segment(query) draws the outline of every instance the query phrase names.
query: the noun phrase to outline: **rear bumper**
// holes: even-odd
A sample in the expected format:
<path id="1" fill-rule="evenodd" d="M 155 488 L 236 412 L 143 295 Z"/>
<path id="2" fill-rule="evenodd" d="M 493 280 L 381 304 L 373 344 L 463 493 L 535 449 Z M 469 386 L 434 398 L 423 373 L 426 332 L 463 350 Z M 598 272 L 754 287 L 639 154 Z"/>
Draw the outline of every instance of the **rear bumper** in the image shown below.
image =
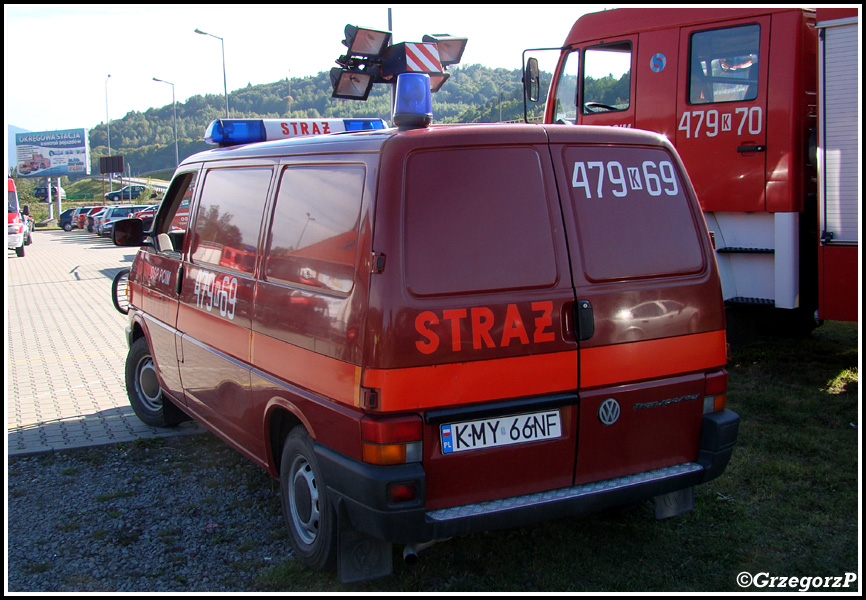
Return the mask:
<path id="1" fill-rule="evenodd" d="M 430 511 L 424 509 L 425 477 L 421 464 L 381 467 L 358 462 L 319 444 L 315 445 L 318 460 L 341 518 L 347 518 L 353 527 L 376 538 L 395 543 L 413 543 L 517 526 L 592 512 L 681 490 L 713 479 L 723 472 L 730 458 L 738 433 L 739 416 L 731 411 L 725 410 L 704 416 L 701 449 L 697 462 L 691 462 L 608 480 L 509 498 Z M 415 501 L 394 505 L 388 504 L 388 486 L 393 483 L 414 483 L 418 494 Z"/>

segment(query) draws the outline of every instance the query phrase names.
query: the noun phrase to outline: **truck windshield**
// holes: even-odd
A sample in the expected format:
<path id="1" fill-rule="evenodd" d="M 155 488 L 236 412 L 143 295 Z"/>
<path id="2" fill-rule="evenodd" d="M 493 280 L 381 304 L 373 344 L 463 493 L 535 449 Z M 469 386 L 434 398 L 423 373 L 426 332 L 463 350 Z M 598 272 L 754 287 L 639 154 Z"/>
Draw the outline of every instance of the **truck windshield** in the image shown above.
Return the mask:
<path id="1" fill-rule="evenodd" d="M 630 42 L 619 42 L 587 48 L 583 54 L 583 72 L 580 71 L 580 50 L 573 50 L 566 57 L 555 83 L 553 123 L 576 123 L 579 97 L 581 98 L 582 114 L 592 114 L 627 110 L 630 104 L 631 56 L 632 49 Z"/>

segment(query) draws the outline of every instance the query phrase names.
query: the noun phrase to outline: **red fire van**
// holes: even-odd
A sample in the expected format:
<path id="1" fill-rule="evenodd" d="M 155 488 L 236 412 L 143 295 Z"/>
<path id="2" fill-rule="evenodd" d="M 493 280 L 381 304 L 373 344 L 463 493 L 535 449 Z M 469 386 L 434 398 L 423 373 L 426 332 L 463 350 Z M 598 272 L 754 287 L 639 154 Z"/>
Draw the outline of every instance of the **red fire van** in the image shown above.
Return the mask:
<path id="1" fill-rule="evenodd" d="M 718 273 L 704 218 L 676 151 L 662 136 L 645 132 L 555 125 L 422 125 L 401 114 L 402 127 L 224 147 L 194 155 L 180 164 L 130 273 L 127 382 L 131 404 L 143 421 L 161 427 L 192 416 L 281 482 L 283 508 L 295 554 L 314 570 L 337 566 L 343 582 L 389 574 L 392 543 L 406 544 L 408 557 L 432 540 L 586 512 L 641 499 L 656 498 L 658 516 L 672 516 L 693 507 L 693 487 L 723 473 L 735 443 L 739 416 L 725 408 L 727 386 L 725 320 Z M 142 245 L 141 222 L 131 218 L 115 225 L 115 244 Z M 171 226 L 183 198 L 192 198 L 186 230 Z M 210 136 L 230 146 L 229 121 L 214 122 Z"/>

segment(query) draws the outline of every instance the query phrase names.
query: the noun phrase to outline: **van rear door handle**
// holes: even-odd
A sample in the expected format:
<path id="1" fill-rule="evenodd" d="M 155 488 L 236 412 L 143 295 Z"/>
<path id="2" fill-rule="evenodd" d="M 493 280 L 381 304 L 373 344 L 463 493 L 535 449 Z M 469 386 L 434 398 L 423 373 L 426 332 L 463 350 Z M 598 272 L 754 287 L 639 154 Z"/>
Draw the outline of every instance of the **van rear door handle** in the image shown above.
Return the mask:
<path id="1" fill-rule="evenodd" d="M 587 300 L 578 300 L 576 306 L 576 311 L 577 333 L 579 341 L 587 341 L 594 335 L 594 324 L 593 309 L 591 303 Z"/>
<path id="2" fill-rule="evenodd" d="M 748 145 L 744 146 L 737 146 L 737 152 L 743 153 L 748 152 L 764 152 L 766 147 L 763 145 Z"/>

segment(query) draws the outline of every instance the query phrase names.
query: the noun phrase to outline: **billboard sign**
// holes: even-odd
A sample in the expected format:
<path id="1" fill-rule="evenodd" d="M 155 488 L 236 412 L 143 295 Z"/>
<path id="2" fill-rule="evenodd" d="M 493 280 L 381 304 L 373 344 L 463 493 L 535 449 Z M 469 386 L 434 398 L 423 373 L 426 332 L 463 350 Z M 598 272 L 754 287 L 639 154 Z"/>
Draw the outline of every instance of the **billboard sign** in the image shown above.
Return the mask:
<path id="1" fill-rule="evenodd" d="M 15 133 L 17 160 L 17 175 L 24 177 L 54 177 L 90 174 L 89 140 L 85 128 L 44 132 Z"/>

